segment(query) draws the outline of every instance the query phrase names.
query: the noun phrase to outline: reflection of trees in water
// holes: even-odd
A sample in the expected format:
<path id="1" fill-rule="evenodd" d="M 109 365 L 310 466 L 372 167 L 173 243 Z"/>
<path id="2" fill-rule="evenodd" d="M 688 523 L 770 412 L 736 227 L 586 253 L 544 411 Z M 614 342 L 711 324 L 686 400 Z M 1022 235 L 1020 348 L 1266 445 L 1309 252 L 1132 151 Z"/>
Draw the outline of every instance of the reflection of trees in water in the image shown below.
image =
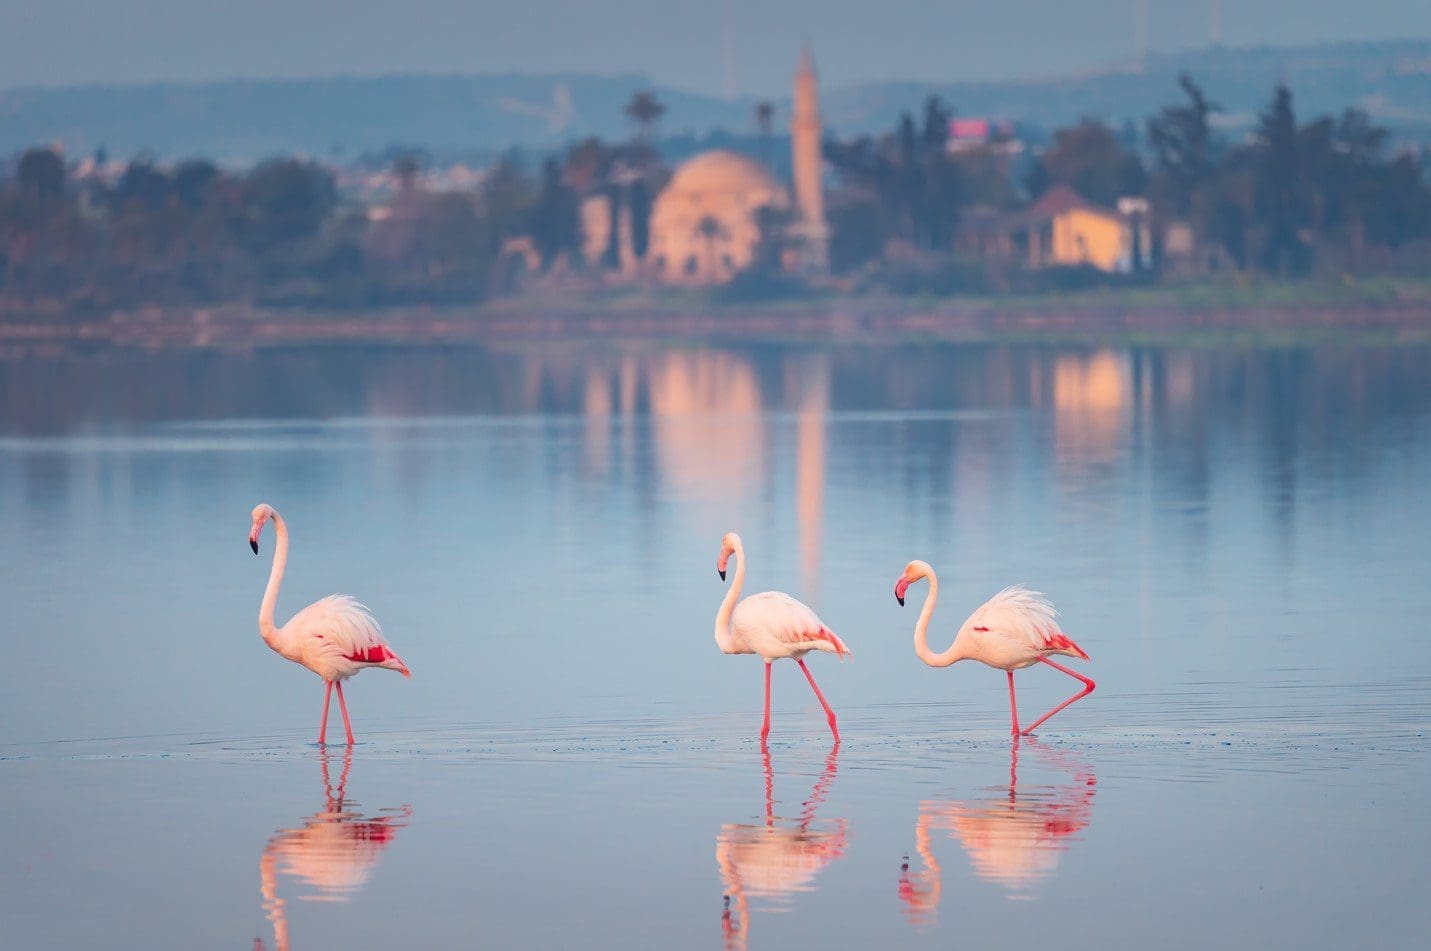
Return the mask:
<path id="1" fill-rule="evenodd" d="M 718 452 L 738 458 L 750 478 L 760 479 L 772 435 L 756 417 L 766 411 L 797 413 L 797 465 L 822 443 L 823 410 L 987 410 L 1012 413 L 986 428 L 897 423 L 888 437 L 904 461 L 897 478 L 925 484 L 933 497 L 949 496 L 956 467 L 972 475 L 966 456 L 982 457 L 993 479 L 1012 453 L 1051 452 L 1058 466 L 1092 467 L 1095 476 L 1127 448 L 1187 496 L 1201 498 L 1207 492 L 1209 452 L 1219 440 L 1254 442 L 1276 518 L 1289 522 L 1299 466 L 1337 465 L 1339 478 L 1358 478 L 1379 456 L 1356 450 L 1407 419 L 1423 419 L 1431 408 L 1431 385 L 1422 348 L 1334 348 L 1223 351 L 1156 348 L 1083 350 L 984 345 L 811 351 L 769 349 L 651 347 L 591 350 L 562 345 L 509 352 L 476 348 L 429 351 L 356 348 L 235 353 L 125 352 L 0 360 L 0 426 L 11 432 L 70 432 L 117 424 L 197 419 L 514 414 L 544 412 L 584 415 L 587 462 L 599 472 L 633 447 L 621 446 L 610 420 L 651 414 L 659 477 L 699 486 L 706 471 L 691 460 Z M 1026 411 L 1050 422 L 1049 439 L 1028 427 Z"/>

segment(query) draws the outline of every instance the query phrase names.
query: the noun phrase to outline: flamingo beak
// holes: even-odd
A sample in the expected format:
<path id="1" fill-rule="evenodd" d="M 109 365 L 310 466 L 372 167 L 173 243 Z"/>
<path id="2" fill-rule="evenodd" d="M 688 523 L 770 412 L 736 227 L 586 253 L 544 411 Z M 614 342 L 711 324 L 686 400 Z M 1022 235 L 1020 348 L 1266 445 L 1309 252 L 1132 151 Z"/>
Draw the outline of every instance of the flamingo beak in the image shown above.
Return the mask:
<path id="1" fill-rule="evenodd" d="M 249 539 L 249 544 L 252 551 L 256 556 L 259 550 L 257 538 L 251 536 Z"/>
<path id="2" fill-rule="evenodd" d="M 726 571 L 723 569 L 718 569 L 718 575 L 722 581 L 726 580 Z"/>
<path id="3" fill-rule="evenodd" d="M 901 577 L 895 586 L 894 593 L 897 601 L 900 606 L 905 606 L 905 594 L 910 583 L 908 579 Z"/>
<path id="4" fill-rule="evenodd" d="M 258 541 L 262 527 L 262 523 L 255 523 L 251 529 L 249 537 L 249 546 L 256 556 L 259 552 Z"/>
<path id="5" fill-rule="evenodd" d="M 722 581 L 726 580 L 728 560 L 730 553 L 727 551 L 723 551 L 718 559 L 717 568 L 719 576 Z"/>

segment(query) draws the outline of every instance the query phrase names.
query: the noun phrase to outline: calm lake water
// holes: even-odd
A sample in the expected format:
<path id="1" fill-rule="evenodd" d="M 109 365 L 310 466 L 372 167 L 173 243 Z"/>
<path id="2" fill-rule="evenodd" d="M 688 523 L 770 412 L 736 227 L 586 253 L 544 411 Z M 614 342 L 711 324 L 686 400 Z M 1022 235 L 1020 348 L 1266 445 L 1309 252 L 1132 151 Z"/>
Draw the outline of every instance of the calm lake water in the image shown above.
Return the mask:
<path id="1" fill-rule="evenodd" d="M 572 348 L 540 352 L 336 350 L 244 355 L 115 354 L 0 360 L 0 572 L 5 588 L 0 714 L 0 944 L 28 949 L 515 947 L 548 948 L 1348 947 L 1417 945 L 1431 926 L 1423 885 L 1431 848 L 1431 585 L 1431 351 L 1419 349 L 1070 349 L 1006 346 L 804 349 Z M 942 650 L 968 612 L 1005 584 L 1027 581 L 1053 598 L 1099 690 L 1012 746 L 1003 674 L 971 663 L 931 671 L 912 656 L 911 633 L 924 588 L 899 609 L 890 589 L 908 559 L 933 562 L 943 583 L 930 641 Z M 315 747 L 321 682 L 266 650 L 254 622 L 272 551 L 248 552 L 249 510 L 266 500 L 287 516 L 294 538 L 279 618 L 336 589 L 368 602 L 414 676 L 367 670 L 348 689 L 358 746 Z M 838 750 L 798 669 L 777 663 L 770 753 L 759 749 L 760 661 L 718 654 L 711 626 L 725 588 L 713 571 L 722 532 L 740 530 L 750 558 L 747 592 L 777 587 L 809 601 L 854 650 L 849 662 L 814 654 L 809 666 L 842 719 Z M 1071 679 L 1042 668 L 1018 674 L 1025 721 L 1074 692 Z"/>

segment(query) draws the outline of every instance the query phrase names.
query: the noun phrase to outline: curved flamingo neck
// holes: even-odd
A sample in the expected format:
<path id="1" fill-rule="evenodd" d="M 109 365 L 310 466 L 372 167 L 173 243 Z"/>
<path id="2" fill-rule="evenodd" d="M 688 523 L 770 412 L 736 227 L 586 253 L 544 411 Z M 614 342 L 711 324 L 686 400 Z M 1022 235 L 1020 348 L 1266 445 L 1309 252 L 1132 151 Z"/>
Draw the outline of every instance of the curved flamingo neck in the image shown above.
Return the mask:
<path id="1" fill-rule="evenodd" d="M 273 618 L 278 594 L 284 574 L 289 545 L 289 538 L 285 522 L 275 510 L 272 517 L 276 539 L 275 550 L 269 580 L 261 603 L 259 615 L 259 631 L 264 640 L 271 643 L 276 635 L 276 629 Z"/>
<path id="2" fill-rule="evenodd" d="M 715 623 L 715 639 L 722 653 L 738 653 L 730 625 L 732 614 L 741 592 L 745 575 L 746 565 L 743 545 L 737 540 L 732 554 L 736 561 L 735 574 L 731 585 L 719 608 Z"/>
<path id="3" fill-rule="evenodd" d="M 916 624 L 914 638 L 915 651 L 920 660 L 932 667 L 948 667 L 961 658 L 956 651 L 957 639 L 945 652 L 936 654 L 930 650 L 927 640 L 927 630 L 937 602 L 938 594 L 938 580 L 933 570 L 929 569 L 925 575 L 929 583 L 929 591 Z"/>

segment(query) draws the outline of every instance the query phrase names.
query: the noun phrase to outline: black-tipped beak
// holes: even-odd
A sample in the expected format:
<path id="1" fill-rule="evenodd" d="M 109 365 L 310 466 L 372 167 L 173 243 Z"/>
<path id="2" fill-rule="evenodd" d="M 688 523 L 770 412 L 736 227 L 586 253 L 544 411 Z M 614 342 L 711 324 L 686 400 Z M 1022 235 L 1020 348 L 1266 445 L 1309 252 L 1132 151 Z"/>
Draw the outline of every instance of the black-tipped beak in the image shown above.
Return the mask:
<path id="1" fill-rule="evenodd" d="M 256 539 L 250 539 L 249 544 L 252 551 L 256 556 L 259 550 L 258 543 Z"/>
<path id="2" fill-rule="evenodd" d="M 723 569 L 718 569 L 718 573 L 721 580 L 724 581 L 726 578 L 726 571 Z"/>
<path id="3" fill-rule="evenodd" d="M 896 595 L 896 599 L 899 605 L 902 607 L 905 605 L 905 597 L 898 595 Z"/>

